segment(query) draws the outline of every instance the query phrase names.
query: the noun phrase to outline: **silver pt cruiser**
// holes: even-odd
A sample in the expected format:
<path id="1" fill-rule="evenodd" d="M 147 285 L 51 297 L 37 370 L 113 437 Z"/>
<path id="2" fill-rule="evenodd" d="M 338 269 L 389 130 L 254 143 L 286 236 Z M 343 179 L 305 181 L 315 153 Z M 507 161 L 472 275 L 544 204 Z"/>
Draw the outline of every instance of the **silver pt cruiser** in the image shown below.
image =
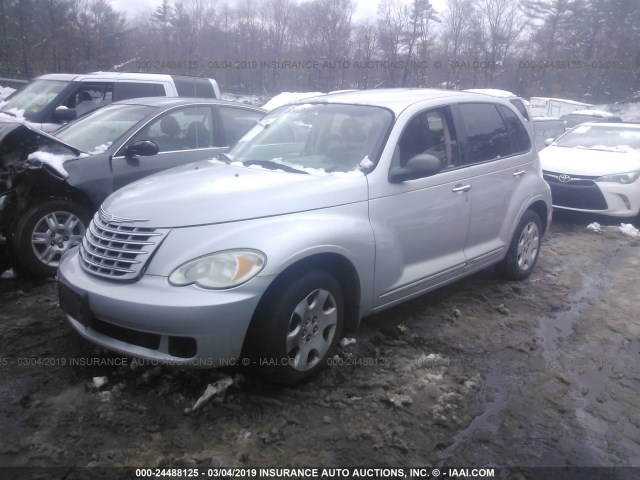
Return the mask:
<path id="1" fill-rule="evenodd" d="M 550 190 L 542 178 L 537 151 L 518 111 L 506 101 L 478 94 L 427 89 L 393 89 L 329 94 L 282 107 L 265 116 L 227 155 L 165 171 L 125 187 L 110 196 L 93 219 L 81 246 L 67 253 L 58 269 L 60 303 L 73 327 L 85 338 L 121 354 L 173 364 L 219 366 L 237 363 L 253 365 L 270 380 L 291 385 L 316 374 L 334 350 L 343 329 L 357 327 L 362 318 L 493 265 L 509 279 L 524 279 L 533 269 L 552 214 Z"/>

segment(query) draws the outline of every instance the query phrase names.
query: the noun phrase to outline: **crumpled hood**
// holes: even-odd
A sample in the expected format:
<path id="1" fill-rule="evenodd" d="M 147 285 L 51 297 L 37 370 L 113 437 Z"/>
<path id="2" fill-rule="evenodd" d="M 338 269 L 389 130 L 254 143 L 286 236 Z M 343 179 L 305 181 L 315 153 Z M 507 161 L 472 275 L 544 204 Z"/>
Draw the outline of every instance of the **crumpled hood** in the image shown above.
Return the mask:
<path id="1" fill-rule="evenodd" d="M 153 228 L 173 228 L 235 221 L 286 214 L 329 207 L 368 200 L 367 178 L 362 173 L 315 175 L 301 174 L 250 167 L 232 166 L 213 160 L 207 160 L 172 169 L 144 178 L 117 191 L 107 198 L 101 208 L 109 214 L 127 219 L 147 220 L 144 225 Z"/>
<path id="2" fill-rule="evenodd" d="M 565 173 L 570 175 L 599 176 L 610 174 L 632 172 L 640 169 L 640 152 L 620 152 L 550 146 L 538 152 L 543 170 L 558 173 Z"/>

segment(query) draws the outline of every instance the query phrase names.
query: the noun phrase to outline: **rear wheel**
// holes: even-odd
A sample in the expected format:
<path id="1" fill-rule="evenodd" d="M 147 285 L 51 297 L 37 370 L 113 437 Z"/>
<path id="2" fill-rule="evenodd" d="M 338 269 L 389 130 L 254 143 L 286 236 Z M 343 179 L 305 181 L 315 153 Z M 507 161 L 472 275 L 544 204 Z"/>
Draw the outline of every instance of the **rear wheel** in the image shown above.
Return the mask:
<path id="1" fill-rule="evenodd" d="M 253 365 L 260 375 L 276 383 L 291 385 L 299 383 L 311 377 L 324 367 L 327 360 L 333 353 L 342 330 L 344 312 L 342 291 L 336 279 L 325 270 L 295 270 L 285 274 L 258 308 L 248 333 L 248 346 L 247 353 L 253 360 Z"/>
<path id="2" fill-rule="evenodd" d="M 540 217 L 534 211 L 528 210 L 521 219 L 516 229 L 506 256 L 498 266 L 498 270 L 504 278 L 515 280 L 520 280 L 529 276 L 536 264 L 539 254 L 542 231 Z"/>
<path id="3" fill-rule="evenodd" d="M 90 212 L 83 207 L 71 201 L 64 199 L 55 199 L 38 205 L 27 211 L 21 218 L 16 227 L 13 240 L 15 253 L 20 266 L 31 274 L 38 276 L 54 276 L 61 258 L 65 252 L 81 243 L 90 219 Z"/>

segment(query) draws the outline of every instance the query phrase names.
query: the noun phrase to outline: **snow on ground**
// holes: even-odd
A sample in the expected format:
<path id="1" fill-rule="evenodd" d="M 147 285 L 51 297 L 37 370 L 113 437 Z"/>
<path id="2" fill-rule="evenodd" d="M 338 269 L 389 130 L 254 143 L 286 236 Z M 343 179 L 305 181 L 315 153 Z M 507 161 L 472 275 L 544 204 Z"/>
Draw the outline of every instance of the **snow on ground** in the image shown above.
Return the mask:
<path id="1" fill-rule="evenodd" d="M 620 227 L 619 228 L 620 232 L 628 236 L 635 238 L 640 237 L 640 231 L 631 224 L 627 224 L 621 223 Z"/>
<path id="2" fill-rule="evenodd" d="M 633 238 L 640 238 L 640 230 L 639 230 L 631 224 L 620 223 L 620 226 L 601 226 L 598 222 L 594 222 L 585 227 L 590 231 L 598 233 L 602 233 L 607 231 L 612 232 L 618 232 Z"/>
<path id="3" fill-rule="evenodd" d="M 282 92 L 274 97 L 269 101 L 261 107 L 267 110 L 272 110 L 282 105 L 300 100 L 301 99 L 309 98 L 325 94 L 322 92 Z"/>
<path id="4" fill-rule="evenodd" d="M 268 97 L 257 95 L 248 95 L 229 93 L 222 93 L 222 99 L 224 100 L 256 106 L 259 106 L 265 103 Z"/>

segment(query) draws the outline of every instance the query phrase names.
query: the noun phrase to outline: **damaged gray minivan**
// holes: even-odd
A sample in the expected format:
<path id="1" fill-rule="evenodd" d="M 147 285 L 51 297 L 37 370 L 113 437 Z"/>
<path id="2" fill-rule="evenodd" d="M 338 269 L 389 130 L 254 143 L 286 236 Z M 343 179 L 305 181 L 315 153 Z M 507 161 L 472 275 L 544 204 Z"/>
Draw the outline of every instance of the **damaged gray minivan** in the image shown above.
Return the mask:
<path id="1" fill-rule="evenodd" d="M 61 260 L 58 272 L 60 304 L 72 326 L 85 338 L 121 354 L 173 364 L 196 366 L 250 365 L 275 383 L 294 384 L 307 379 L 325 365 L 344 329 L 356 328 L 363 317 L 390 307 L 494 264 L 509 279 L 523 279 L 533 271 L 551 216 L 551 195 L 541 173 L 538 155 L 518 111 L 506 101 L 477 94 L 439 90 L 393 89 L 329 94 L 279 108 L 262 119 L 227 155 L 166 171 L 133 184 L 111 195 L 94 217 L 80 247 L 69 251 Z"/>

